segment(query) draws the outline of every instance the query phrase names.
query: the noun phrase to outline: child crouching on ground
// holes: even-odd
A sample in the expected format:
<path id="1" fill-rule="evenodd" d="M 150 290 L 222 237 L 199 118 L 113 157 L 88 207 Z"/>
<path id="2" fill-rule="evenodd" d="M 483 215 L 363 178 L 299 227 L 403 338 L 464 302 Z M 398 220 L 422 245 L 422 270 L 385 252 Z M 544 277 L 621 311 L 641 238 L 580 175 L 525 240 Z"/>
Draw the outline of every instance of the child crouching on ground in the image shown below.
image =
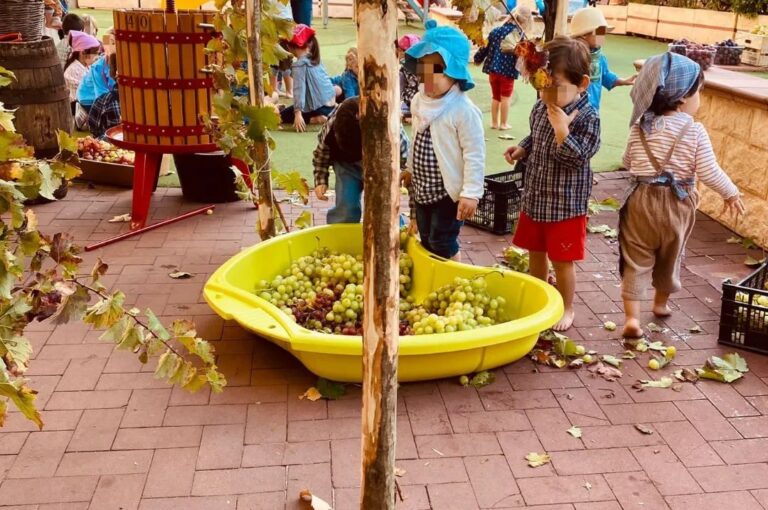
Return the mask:
<path id="1" fill-rule="evenodd" d="M 313 161 L 315 185 L 315 194 L 319 200 L 328 200 L 327 193 L 328 188 L 329 166 L 333 167 L 336 179 L 335 186 L 335 206 L 327 211 L 327 223 L 359 223 L 362 213 L 361 197 L 363 192 L 362 141 L 359 117 L 359 97 L 352 97 L 342 102 L 330 115 L 318 136 L 318 144 L 314 152 Z M 405 166 L 410 142 L 401 126 L 400 140 L 401 168 Z"/>
<path id="2" fill-rule="evenodd" d="M 419 76 L 421 85 L 411 104 L 414 126 L 414 143 L 409 155 L 409 167 L 412 171 L 411 216 L 411 231 L 419 230 L 422 246 L 440 257 L 459 259 L 458 236 L 464 221 L 475 213 L 479 199 L 482 197 L 485 165 L 485 145 L 482 114 L 465 93 L 474 86 L 468 67 L 470 41 L 457 29 L 445 26 L 437 27 L 435 20 L 428 20 L 423 40 L 410 47 L 406 53 L 405 67 Z"/>
<path id="3" fill-rule="evenodd" d="M 623 332 L 625 337 L 635 338 L 644 335 L 639 322 L 640 307 L 650 274 L 655 291 L 653 313 L 661 317 L 670 315 L 668 300 L 671 294 L 680 290 L 680 267 L 686 243 L 693 229 L 699 198 L 695 187 L 696 177 L 724 198 L 724 208 L 741 215 L 745 210 L 737 188 L 718 165 L 710 140 L 704 126 L 692 119 L 700 104 L 699 92 L 704 80 L 700 65 L 684 56 L 669 52 L 652 57 L 645 62 L 631 93 L 634 106 L 628 143 L 623 160 L 624 166 L 631 172 L 632 183 L 625 203 L 620 212 L 619 240 L 620 244 L 620 268 L 626 320 Z"/>
<path id="4" fill-rule="evenodd" d="M 590 57 L 589 48 L 583 42 L 563 37 L 558 37 L 546 45 L 549 56 L 548 72 L 552 80 L 548 87 L 542 89 L 541 94 L 530 115 L 531 134 L 521 141 L 519 146 L 508 149 L 504 155 L 509 163 L 520 159 L 526 163 L 525 183 L 522 199 L 522 209 L 513 240 L 514 244 L 530 251 L 530 274 L 547 282 L 550 259 L 554 265 L 558 289 L 564 301 L 564 315 L 553 329 L 560 332 L 569 329 L 574 319 L 573 302 L 576 282 L 574 262 L 584 258 L 586 240 L 587 204 L 591 193 L 593 180 L 590 160 L 598 151 L 600 144 L 600 120 L 586 93 L 589 83 Z"/>

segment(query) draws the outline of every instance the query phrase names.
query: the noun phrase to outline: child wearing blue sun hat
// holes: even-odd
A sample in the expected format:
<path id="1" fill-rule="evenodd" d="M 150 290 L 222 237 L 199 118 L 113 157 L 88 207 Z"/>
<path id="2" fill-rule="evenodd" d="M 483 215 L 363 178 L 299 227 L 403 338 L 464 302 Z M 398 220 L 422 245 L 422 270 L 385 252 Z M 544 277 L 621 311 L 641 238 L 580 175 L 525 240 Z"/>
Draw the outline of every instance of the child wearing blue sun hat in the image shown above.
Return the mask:
<path id="1" fill-rule="evenodd" d="M 419 91 L 411 101 L 414 131 L 414 140 L 408 156 L 408 168 L 412 175 L 410 195 L 411 207 L 411 232 L 418 230 L 422 245 L 431 252 L 445 258 L 460 259 L 458 237 L 463 221 L 473 216 L 483 192 L 485 165 L 485 143 L 482 113 L 464 92 L 475 87 L 469 71 L 470 43 L 465 35 L 453 27 L 438 26 L 434 20 L 428 20 L 423 38 L 408 49 L 405 55 L 404 67 L 419 76 Z"/>

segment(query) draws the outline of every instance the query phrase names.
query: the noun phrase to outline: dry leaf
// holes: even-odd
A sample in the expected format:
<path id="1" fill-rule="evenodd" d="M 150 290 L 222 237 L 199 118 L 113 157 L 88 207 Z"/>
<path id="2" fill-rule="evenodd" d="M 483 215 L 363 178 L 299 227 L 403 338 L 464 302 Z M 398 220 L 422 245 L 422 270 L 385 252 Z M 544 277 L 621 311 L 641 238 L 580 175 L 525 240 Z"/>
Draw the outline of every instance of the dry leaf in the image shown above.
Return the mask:
<path id="1" fill-rule="evenodd" d="M 316 401 L 322 398 L 322 395 L 319 390 L 315 387 L 310 387 L 305 393 L 299 396 L 299 399 L 302 400 L 305 398 L 311 401 Z"/>
<path id="2" fill-rule="evenodd" d="M 168 276 L 174 279 L 187 279 L 192 278 L 193 274 L 183 271 L 177 270 L 168 274 Z"/>
<path id="3" fill-rule="evenodd" d="M 566 431 L 575 438 L 581 438 L 582 436 L 582 431 L 579 427 L 575 426 L 573 426 Z"/>
<path id="4" fill-rule="evenodd" d="M 652 322 L 647 324 L 647 329 L 651 332 L 660 333 L 664 331 L 664 329 L 658 325 Z"/>
<path id="5" fill-rule="evenodd" d="M 619 378 L 623 375 L 621 371 L 616 368 L 606 365 L 602 362 L 598 362 L 589 368 L 589 371 L 597 376 L 601 376 L 607 381 L 612 382 Z"/>
<path id="6" fill-rule="evenodd" d="M 703 332 L 702 328 L 698 325 L 695 325 L 687 329 L 689 332 L 694 334 L 701 333 Z"/>
<path id="7" fill-rule="evenodd" d="M 585 482 L 583 485 L 584 488 L 589 491 L 592 487 L 592 484 L 588 482 Z"/>
<path id="8" fill-rule="evenodd" d="M 671 387 L 674 381 L 671 377 L 663 377 L 657 381 L 658 380 L 640 380 L 634 384 L 633 383 L 633 388 L 641 391 L 647 388 L 667 388 Z"/>
<path id="9" fill-rule="evenodd" d="M 333 508 L 325 501 L 311 494 L 311 492 L 307 489 L 303 489 L 300 493 L 300 500 L 305 502 L 309 502 L 312 510 L 333 510 Z"/>
<path id="10" fill-rule="evenodd" d="M 394 473 L 396 477 L 400 477 L 404 476 L 407 472 L 405 469 L 397 467 L 394 468 Z"/>
<path id="11" fill-rule="evenodd" d="M 531 452 L 524 458 L 528 461 L 528 465 L 533 468 L 542 466 L 550 462 L 551 458 L 547 453 L 539 454 L 540 453 Z"/>
<path id="12" fill-rule="evenodd" d="M 647 435 L 651 435 L 655 432 L 654 431 L 648 427 L 642 424 L 635 424 L 635 428 L 642 433 Z"/>
<path id="13" fill-rule="evenodd" d="M 688 368 L 685 368 L 678 370 L 673 374 L 675 378 L 681 381 L 688 382 L 692 382 L 694 383 L 698 381 L 699 377 L 696 372 Z"/>
<path id="14" fill-rule="evenodd" d="M 603 355 L 599 357 L 601 361 L 610 365 L 616 368 L 621 368 L 622 364 L 622 360 L 612 355 Z"/>
<path id="15" fill-rule="evenodd" d="M 622 354 L 622 358 L 625 359 L 635 359 L 637 356 L 634 351 L 628 350 Z"/>
<path id="16" fill-rule="evenodd" d="M 722 358 L 714 356 L 708 358 L 703 368 L 697 369 L 697 373 L 700 378 L 711 379 L 726 383 L 730 383 L 742 377 L 742 374 L 749 371 L 746 361 L 741 356 L 736 353 L 725 354 Z"/>
<path id="17" fill-rule="evenodd" d="M 130 222 L 131 220 L 131 215 L 129 214 L 125 214 L 121 215 L 115 216 L 108 220 L 109 223 L 113 223 Z"/>

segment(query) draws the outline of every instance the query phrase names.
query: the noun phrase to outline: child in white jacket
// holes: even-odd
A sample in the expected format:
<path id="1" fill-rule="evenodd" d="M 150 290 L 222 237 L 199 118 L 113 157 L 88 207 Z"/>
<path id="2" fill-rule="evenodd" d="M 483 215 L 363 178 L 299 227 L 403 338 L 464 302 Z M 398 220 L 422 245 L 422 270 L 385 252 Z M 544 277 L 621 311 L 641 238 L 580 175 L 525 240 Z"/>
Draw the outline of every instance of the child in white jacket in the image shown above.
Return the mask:
<path id="1" fill-rule="evenodd" d="M 408 168 L 412 171 L 411 196 L 411 231 L 418 229 L 422 245 L 431 252 L 445 258 L 460 259 L 458 237 L 463 221 L 474 215 L 479 200 L 482 196 L 485 167 L 485 143 L 482 113 L 464 93 L 474 87 L 468 66 L 470 47 L 469 40 L 457 29 L 445 26 L 438 27 L 433 19 L 427 22 L 424 38 L 406 51 L 405 67 L 419 76 L 421 84 L 411 106 L 414 128 L 414 142 L 410 151 Z"/>

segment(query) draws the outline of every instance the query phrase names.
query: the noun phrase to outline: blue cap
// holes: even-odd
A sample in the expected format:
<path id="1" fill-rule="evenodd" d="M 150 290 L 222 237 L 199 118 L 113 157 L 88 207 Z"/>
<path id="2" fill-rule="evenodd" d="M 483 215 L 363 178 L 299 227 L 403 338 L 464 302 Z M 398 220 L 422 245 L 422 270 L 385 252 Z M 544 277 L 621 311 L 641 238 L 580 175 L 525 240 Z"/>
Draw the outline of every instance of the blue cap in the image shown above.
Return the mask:
<path id="1" fill-rule="evenodd" d="M 469 69 L 469 62 L 471 46 L 467 37 L 457 29 L 449 26 L 438 26 L 436 20 L 429 20 L 425 23 L 426 31 L 421 41 L 413 45 L 407 50 L 404 64 L 407 70 L 415 74 L 417 60 L 434 53 L 438 53 L 442 58 L 445 64 L 445 74 L 458 82 L 461 91 L 467 91 L 473 88 L 474 84 Z"/>

